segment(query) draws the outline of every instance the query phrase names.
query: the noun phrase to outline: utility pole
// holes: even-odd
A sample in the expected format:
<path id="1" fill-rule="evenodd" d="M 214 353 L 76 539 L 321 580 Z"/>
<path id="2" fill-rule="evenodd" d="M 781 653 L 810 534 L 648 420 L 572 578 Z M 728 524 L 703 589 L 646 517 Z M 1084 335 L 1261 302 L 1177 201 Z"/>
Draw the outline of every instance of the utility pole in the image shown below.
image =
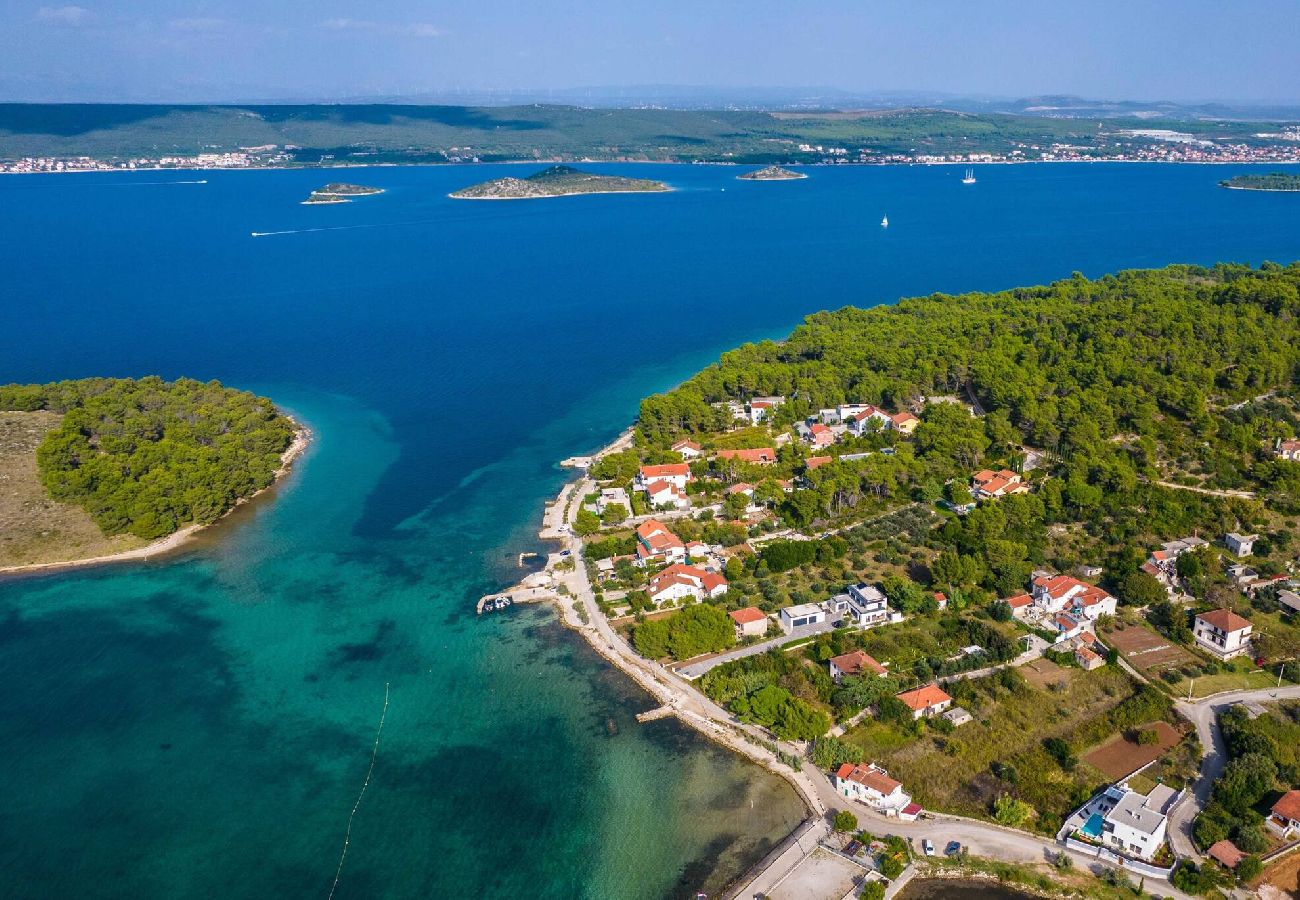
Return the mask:
<path id="1" fill-rule="evenodd" d="M 1191 703 L 1194 689 L 1194 683 L 1195 679 L 1191 678 L 1189 682 L 1189 687 L 1187 701 Z"/>
<path id="2" fill-rule="evenodd" d="M 1278 681 L 1277 686 L 1279 690 L 1282 682 L 1283 673 L 1285 668 L 1285 664 L 1282 664 L 1279 669 Z"/>

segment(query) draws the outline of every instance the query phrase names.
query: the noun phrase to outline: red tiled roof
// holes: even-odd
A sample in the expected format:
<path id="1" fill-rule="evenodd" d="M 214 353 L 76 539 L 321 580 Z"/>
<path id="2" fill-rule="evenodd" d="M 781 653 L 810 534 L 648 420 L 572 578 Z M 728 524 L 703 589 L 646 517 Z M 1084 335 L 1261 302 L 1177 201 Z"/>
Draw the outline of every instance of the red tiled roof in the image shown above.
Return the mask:
<path id="1" fill-rule="evenodd" d="M 654 519 L 648 519 L 636 528 L 636 532 L 639 540 L 637 549 L 639 555 L 646 555 L 642 552 L 647 549 L 652 553 L 661 553 L 670 548 L 684 546 L 680 539 L 663 524 Z"/>
<path id="2" fill-rule="evenodd" d="M 1076 655 L 1086 661 L 1101 659 L 1100 655 L 1086 646 L 1081 646 L 1075 650 Z"/>
<path id="3" fill-rule="evenodd" d="M 857 764 L 845 763 L 836 772 L 838 779 L 856 782 L 887 796 L 900 787 L 901 783 L 889 777 L 880 769 L 873 764 Z"/>
<path id="4" fill-rule="evenodd" d="M 846 654 L 831 658 L 830 663 L 834 664 L 841 672 L 847 675 L 859 675 L 864 668 L 878 675 L 887 674 L 887 670 L 876 660 L 868 654 L 861 650 L 856 650 Z"/>
<path id="5" fill-rule="evenodd" d="M 936 685 L 933 684 L 898 694 L 897 698 L 914 711 L 920 711 L 953 700 L 950 696 Z"/>
<path id="6" fill-rule="evenodd" d="M 649 483 L 646 488 L 647 494 L 654 495 L 666 491 L 670 492 L 675 496 L 685 496 L 680 488 L 672 482 L 660 480 L 656 480 Z"/>
<path id="7" fill-rule="evenodd" d="M 826 433 L 830 433 L 830 428 L 822 423 L 814 423 L 809 430 L 811 434 L 816 435 Z"/>
<path id="8" fill-rule="evenodd" d="M 761 621 L 767 618 L 763 612 L 753 606 L 730 612 L 729 615 L 736 623 L 742 625 L 751 623 Z"/>
<path id="9" fill-rule="evenodd" d="M 1272 807 L 1273 814 L 1295 821 L 1300 821 L 1300 790 L 1291 790 L 1282 796 Z"/>
<path id="10" fill-rule="evenodd" d="M 905 423 L 913 421 L 919 421 L 919 418 L 913 414 L 907 411 L 903 411 L 891 416 L 891 420 L 895 425 L 899 425 Z"/>
<path id="11" fill-rule="evenodd" d="M 679 451 L 683 449 L 690 449 L 696 451 L 701 450 L 701 446 L 699 443 L 689 440 L 684 439 L 678 441 L 671 446 L 671 449 L 675 451 Z"/>
<path id="12" fill-rule="evenodd" d="M 1197 614 L 1196 618 L 1207 623 L 1216 628 L 1229 633 L 1239 631 L 1252 625 L 1250 621 L 1224 608 Z"/>
<path id="13" fill-rule="evenodd" d="M 1025 607 L 1032 603 L 1032 597 L 1028 594 L 1020 594 L 1007 599 L 1006 602 L 1013 610 Z"/>
<path id="14" fill-rule="evenodd" d="M 716 454 L 719 459 L 737 459 L 744 462 L 757 463 L 766 463 L 775 462 L 776 456 L 774 449 L 770 448 L 755 448 L 751 449 L 721 450 Z"/>
<path id="15" fill-rule="evenodd" d="M 1231 869 L 1236 867 L 1244 857 L 1243 853 L 1231 840 L 1223 839 L 1212 845 L 1207 852 L 1214 859 L 1226 867 Z"/>
<path id="16" fill-rule="evenodd" d="M 689 465 L 685 463 L 670 464 L 643 466 L 639 469 L 643 479 L 654 479 L 672 477 L 689 476 L 690 472 Z"/>
<path id="17" fill-rule="evenodd" d="M 924 810 L 918 803 L 913 802 L 905 806 L 901 811 L 901 815 L 909 815 L 913 816 L 918 815 Z"/>
<path id="18" fill-rule="evenodd" d="M 807 469 L 811 471 L 823 465 L 831 462 L 834 457 L 828 456 L 815 456 L 813 457 L 809 457 L 805 462 Z"/>
<path id="19" fill-rule="evenodd" d="M 725 491 L 726 495 L 730 495 L 747 491 L 753 491 L 754 487 L 753 485 L 745 482 L 742 482 L 728 487 Z"/>

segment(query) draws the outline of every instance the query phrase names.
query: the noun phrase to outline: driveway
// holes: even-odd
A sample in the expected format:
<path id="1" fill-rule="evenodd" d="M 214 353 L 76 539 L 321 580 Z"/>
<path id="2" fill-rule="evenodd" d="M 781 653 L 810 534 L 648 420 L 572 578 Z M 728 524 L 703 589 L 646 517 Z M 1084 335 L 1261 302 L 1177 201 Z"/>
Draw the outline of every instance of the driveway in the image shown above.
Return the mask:
<path id="1" fill-rule="evenodd" d="M 767 651 L 805 638 L 832 631 L 835 624 L 827 619 L 816 624 L 797 627 L 793 631 L 759 643 L 679 666 L 672 671 L 688 680 L 696 680 L 715 667 L 731 661 L 763 653 Z"/>

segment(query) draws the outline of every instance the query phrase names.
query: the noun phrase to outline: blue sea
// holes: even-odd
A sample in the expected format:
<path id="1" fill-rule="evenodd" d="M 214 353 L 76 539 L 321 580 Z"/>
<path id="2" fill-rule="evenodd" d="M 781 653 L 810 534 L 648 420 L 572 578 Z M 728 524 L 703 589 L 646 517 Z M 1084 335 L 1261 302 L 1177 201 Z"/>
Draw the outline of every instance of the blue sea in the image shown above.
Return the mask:
<path id="1" fill-rule="evenodd" d="M 446 193 L 479 180 L 534 170 L 523 166 L 372 168 L 345 171 L 153 172 L 0 177 L 0 382 L 153 374 L 214 379 L 269 395 L 313 428 L 315 441 L 288 481 L 167 561 L 0 582 L 0 758 L 5 774 L 0 817 L 0 895 L 16 897 L 393 897 L 666 898 L 716 891 L 797 824 L 803 812 L 791 788 L 668 721 L 638 726 L 632 716 L 651 702 L 538 607 L 475 618 L 474 600 L 518 577 L 517 553 L 536 548 L 541 505 L 566 479 L 556 461 L 606 443 L 634 417 L 640 396 L 668 388 L 739 342 L 784 335 L 809 312 L 938 291 L 989 290 L 1174 262 L 1293 260 L 1300 256 L 1300 196 L 1219 190 L 1219 178 L 1278 167 L 1051 164 L 977 167 L 978 184 L 963 187 L 960 167 L 811 168 L 805 181 L 753 184 L 726 166 L 591 166 L 670 182 L 673 193 L 507 202 L 451 201 Z M 300 206 L 311 189 L 341 177 L 386 191 L 345 205 Z M 389 702 L 371 780 L 354 817 L 344 867 L 338 868 L 349 817 L 367 774 L 387 690 Z"/>

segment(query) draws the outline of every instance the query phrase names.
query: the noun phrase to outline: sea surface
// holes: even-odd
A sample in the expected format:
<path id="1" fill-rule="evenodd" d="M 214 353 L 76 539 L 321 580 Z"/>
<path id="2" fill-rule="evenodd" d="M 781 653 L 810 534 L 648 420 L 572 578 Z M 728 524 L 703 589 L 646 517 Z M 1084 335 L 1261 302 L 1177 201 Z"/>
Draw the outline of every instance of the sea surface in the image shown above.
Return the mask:
<path id="1" fill-rule="evenodd" d="M 1051 164 L 977 167 L 978 184 L 963 187 L 960 167 L 815 168 L 800 182 L 742 183 L 727 166 L 591 166 L 670 182 L 673 193 L 506 202 L 450 201 L 447 191 L 532 166 L 381 168 L 344 171 L 154 172 L 0 177 L 0 383 L 98 375 L 214 378 L 269 395 L 313 428 L 315 441 L 286 483 L 171 560 L 0 583 L 0 895 L 9 897 L 260 898 L 393 897 L 677 898 L 718 888 L 790 831 L 803 812 L 791 788 L 667 720 L 638 727 L 632 716 L 651 702 L 537 607 L 475 618 L 476 597 L 518 578 L 517 553 L 538 548 L 540 505 L 566 480 L 557 460 L 603 445 L 634 417 L 640 396 L 669 387 L 740 341 L 783 335 L 809 312 L 927 292 L 999 288 L 1170 262 L 1289 261 L 1300 257 L 1300 195 L 1218 190 L 1219 178 L 1278 167 Z M 299 206 L 311 189 L 340 177 L 387 191 L 340 206 Z M 369 769 L 382 716 L 382 739 L 338 869 L 350 818 Z"/>

